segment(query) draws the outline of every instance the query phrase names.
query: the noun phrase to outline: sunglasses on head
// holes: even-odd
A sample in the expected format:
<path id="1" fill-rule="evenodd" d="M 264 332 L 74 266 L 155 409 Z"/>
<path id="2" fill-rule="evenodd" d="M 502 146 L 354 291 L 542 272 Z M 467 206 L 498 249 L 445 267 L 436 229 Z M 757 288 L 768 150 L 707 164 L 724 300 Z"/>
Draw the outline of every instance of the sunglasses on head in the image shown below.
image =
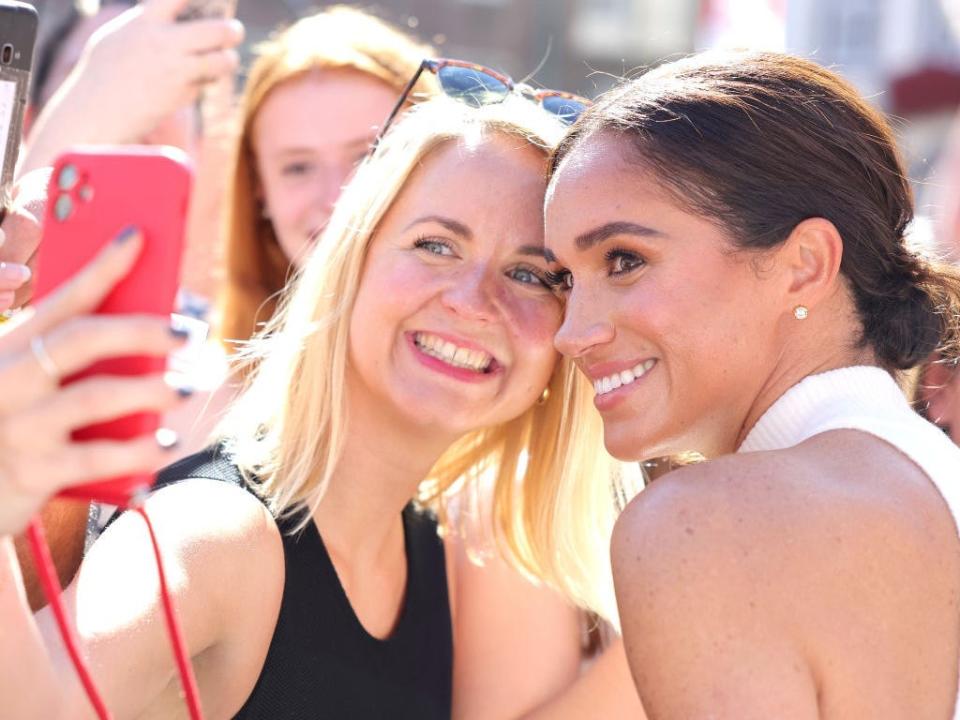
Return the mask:
<path id="1" fill-rule="evenodd" d="M 516 83 L 509 77 L 489 68 L 464 61 L 449 59 L 425 59 L 403 90 L 398 100 L 377 135 L 374 146 L 378 143 L 403 106 L 413 88 L 425 70 L 436 75 L 441 89 L 446 95 L 476 108 L 501 102 L 512 92 L 517 92 L 526 98 L 537 103 L 547 111 L 555 115 L 565 124 L 572 124 L 592 102 L 587 99 L 565 92 L 553 90 L 539 90 L 522 83 Z"/>

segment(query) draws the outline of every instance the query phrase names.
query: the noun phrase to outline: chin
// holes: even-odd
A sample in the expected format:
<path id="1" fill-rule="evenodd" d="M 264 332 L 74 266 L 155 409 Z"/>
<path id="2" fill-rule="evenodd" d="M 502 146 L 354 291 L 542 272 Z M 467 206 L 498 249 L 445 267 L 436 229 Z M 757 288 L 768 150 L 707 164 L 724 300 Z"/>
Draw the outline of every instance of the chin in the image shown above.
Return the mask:
<path id="1" fill-rule="evenodd" d="M 650 454 L 645 451 L 645 444 L 640 433 L 631 433 L 627 427 L 621 427 L 609 429 L 605 426 L 604 431 L 604 443 L 607 450 L 615 459 L 625 462 L 638 462 L 649 458 Z"/>

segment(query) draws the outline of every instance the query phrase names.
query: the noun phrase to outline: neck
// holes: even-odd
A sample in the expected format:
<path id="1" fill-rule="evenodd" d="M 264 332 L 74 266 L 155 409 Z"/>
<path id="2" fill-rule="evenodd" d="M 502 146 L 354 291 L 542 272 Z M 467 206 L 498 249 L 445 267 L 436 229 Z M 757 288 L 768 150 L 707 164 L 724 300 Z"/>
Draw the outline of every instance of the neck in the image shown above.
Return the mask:
<path id="1" fill-rule="evenodd" d="M 749 432 L 771 406 L 787 391 L 806 377 L 836 369 L 858 365 L 876 365 L 876 355 L 868 348 L 851 347 L 849 329 L 842 327 L 831 333 L 830 326 L 821 328 L 811 328 L 792 349 L 788 348 L 782 353 L 781 358 L 764 382 L 745 416 L 732 445 L 726 452 L 734 452 L 743 442 Z"/>
<path id="2" fill-rule="evenodd" d="M 313 516 L 328 548 L 341 557 L 376 559 L 387 544 L 402 540 L 401 512 L 415 494 L 419 485 L 444 451 L 456 439 L 410 423 L 409 418 L 399 417 L 388 409 L 363 397 L 361 393 L 350 392 L 345 446 L 322 501 Z"/>

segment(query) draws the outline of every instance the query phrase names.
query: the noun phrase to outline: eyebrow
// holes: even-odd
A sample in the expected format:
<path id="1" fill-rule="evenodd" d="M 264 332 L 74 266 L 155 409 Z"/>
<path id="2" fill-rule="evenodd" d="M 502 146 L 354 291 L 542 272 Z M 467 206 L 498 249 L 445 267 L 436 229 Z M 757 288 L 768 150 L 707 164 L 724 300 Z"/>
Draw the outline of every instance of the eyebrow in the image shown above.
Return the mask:
<path id="1" fill-rule="evenodd" d="M 608 223 L 579 235 L 574 242 L 579 251 L 585 251 L 617 235 L 634 235 L 644 237 L 663 237 L 663 232 L 635 223 L 622 221 Z"/>
<path id="2" fill-rule="evenodd" d="M 548 248 L 542 246 L 532 245 L 523 245 L 517 249 L 518 254 L 523 255 L 540 257 L 549 262 L 556 262 L 557 259 L 553 252 Z"/>
<path id="3" fill-rule="evenodd" d="M 430 215 L 421 217 L 413 221 L 404 228 L 404 232 L 419 224 L 434 223 L 441 225 L 450 231 L 468 240 L 473 239 L 473 232 L 465 225 L 455 220 L 446 217 L 435 215 Z"/>

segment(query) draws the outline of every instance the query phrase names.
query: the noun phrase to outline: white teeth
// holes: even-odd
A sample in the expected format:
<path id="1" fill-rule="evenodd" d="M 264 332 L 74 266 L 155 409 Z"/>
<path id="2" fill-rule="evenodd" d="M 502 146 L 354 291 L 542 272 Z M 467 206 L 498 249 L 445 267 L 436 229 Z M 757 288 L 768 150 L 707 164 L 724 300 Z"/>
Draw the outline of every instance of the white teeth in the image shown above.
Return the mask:
<path id="1" fill-rule="evenodd" d="M 453 366 L 480 372 L 487 370 L 493 361 L 492 356 L 485 352 L 477 350 L 459 347 L 452 343 L 427 333 L 415 333 L 414 342 L 423 353 L 439 359 Z"/>
<path id="2" fill-rule="evenodd" d="M 649 359 L 633 367 L 593 381 L 594 390 L 597 395 L 603 395 L 621 387 L 632 383 L 647 373 L 656 363 L 656 359 Z"/>

